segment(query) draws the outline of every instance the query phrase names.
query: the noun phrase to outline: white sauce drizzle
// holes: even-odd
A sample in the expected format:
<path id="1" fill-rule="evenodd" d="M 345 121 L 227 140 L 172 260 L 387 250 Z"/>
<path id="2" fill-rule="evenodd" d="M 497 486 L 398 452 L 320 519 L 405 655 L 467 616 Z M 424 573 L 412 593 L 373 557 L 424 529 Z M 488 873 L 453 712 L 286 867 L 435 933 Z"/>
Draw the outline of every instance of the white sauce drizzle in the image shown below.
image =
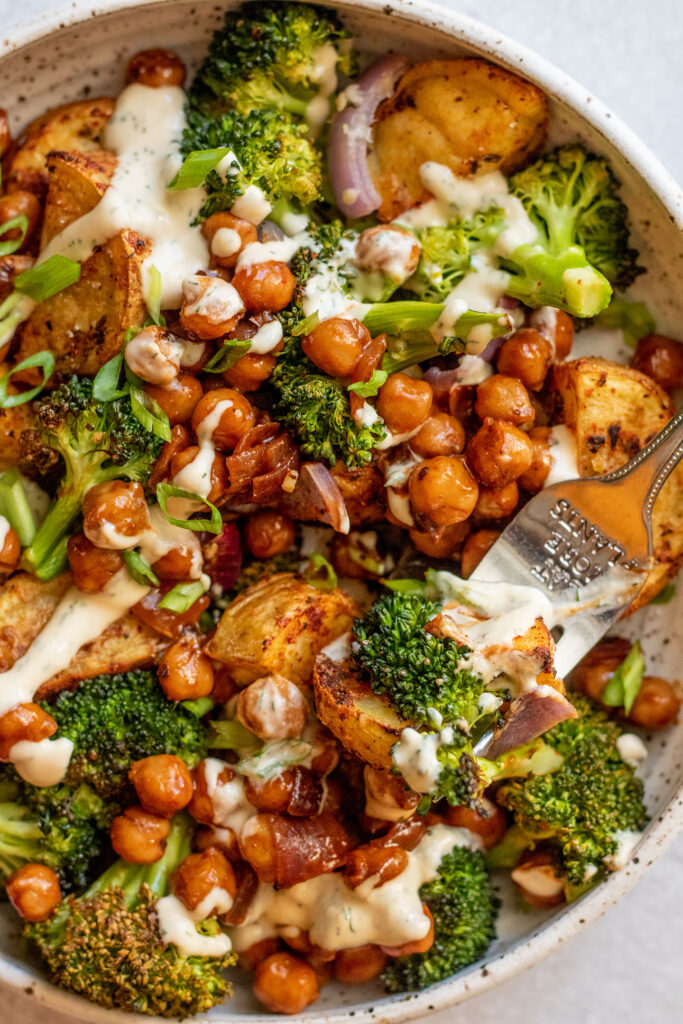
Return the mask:
<path id="1" fill-rule="evenodd" d="M 175 895 L 168 895 L 159 899 L 155 905 L 160 932 L 164 942 L 174 945 L 186 956 L 220 957 L 231 951 L 232 945 L 229 937 L 221 931 L 215 935 L 204 935 L 197 931 L 196 924 L 209 916 L 204 911 L 204 903 L 209 900 L 221 906 L 226 902 L 213 894 L 224 893 L 230 902 L 224 909 L 216 912 L 224 912 L 230 909 L 232 901 L 228 893 L 223 890 L 213 889 L 206 898 L 194 911 L 190 911 Z"/>
<path id="2" fill-rule="evenodd" d="M 440 731 L 432 733 L 421 733 L 411 727 L 403 730 L 397 743 L 393 747 L 391 753 L 393 764 L 400 771 L 409 787 L 419 793 L 430 793 L 437 784 L 442 766 L 437 757 L 439 747 L 454 743 L 454 731 L 452 726 L 447 726 Z"/>
<path id="3" fill-rule="evenodd" d="M 4 515 L 0 515 L 0 551 L 4 546 L 5 542 L 10 529 L 10 524 L 8 520 Z"/>
<path id="4" fill-rule="evenodd" d="M 250 344 L 249 353 L 260 354 L 266 354 L 272 352 L 281 343 L 283 336 L 283 330 L 281 322 L 277 319 L 268 322 L 261 326 L 256 333 L 250 340 Z"/>
<path id="5" fill-rule="evenodd" d="M 37 787 L 46 787 L 56 785 L 62 781 L 66 773 L 71 758 L 74 743 L 64 736 L 56 739 L 46 738 L 39 741 L 22 740 L 17 742 L 10 748 L 9 757 L 18 773 L 24 780 Z"/>
<path id="6" fill-rule="evenodd" d="M 243 779 L 238 775 L 225 783 L 219 778 L 221 773 L 226 767 L 226 763 L 216 758 L 207 758 L 202 762 L 204 769 L 204 777 L 206 782 L 207 794 L 214 812 L 214 824 L 231 830 L 238 838 L 247 820 L 257 813 L 256 809 L 250 804 L 245 795 Z"/>
<path id="7" fill-rule="evenodd" d="M 240 195 L 231 208 L 231 213 L 256 225 L 260 224 L 268 215 L 272 208 L 265 195 L 259 187 L 254 185 L 249 185 L 241 196 Z M 230 164 L 234 163 L 234 157 Z"/>
<path id="8" fill-rule="evenodd" d="M 572 431 L 564 425 L 560 424 L 551 428 L 551 448 L 552 464 L 543 486 L 547 487 L 568 480 L 576 479 L 580 476 L 577 461 L 577 445 L 575 437 Z"/>
<path id="9" fill-rule="evenodd" d="M 233 255 L 239 251 L 242 245 L 242 239 L 239 232 L 231 228 L 221 227 L 215 233 L 211 241 L 211 253 L 218 257 L 228 257 Z"/>
<path id="10" fill-rule="evenodd" d="M 338 57 L 337 51 L 331 42 L 327 42 L 315 50 L 313 56 L 313 67 L 310 73 L 311 81 L 318 85 L 318 94 L 309 102 L 306 113 L 306 119 L 313 137 L 318 135 L 330 112 L 330 97 L 334 94 L 337 84 L 336 65 Z"/>
<path id="11" fill-rule="evenodd" d="M 624 733 L 617 738 L 616 746 L 620 756 L 624 762 L 635 768 L 648 757 L 648 750 L 644 742 L 638 735 L 631 733 Z"/>

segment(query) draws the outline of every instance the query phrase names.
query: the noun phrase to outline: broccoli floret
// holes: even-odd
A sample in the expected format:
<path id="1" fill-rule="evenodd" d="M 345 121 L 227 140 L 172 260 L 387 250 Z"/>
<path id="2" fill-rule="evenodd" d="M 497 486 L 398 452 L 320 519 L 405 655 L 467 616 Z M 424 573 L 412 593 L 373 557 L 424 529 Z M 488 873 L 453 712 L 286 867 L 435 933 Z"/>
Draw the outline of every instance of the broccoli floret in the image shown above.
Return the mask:
<path id="1" fill-rule="evenodd" d="M 95 401 L 92 394 L 93 380 L 74 376 L 67 382 L 62 384 L 35 404 L 39 430 L 25 438 L 25 448 L 36 442 L 61 456 L 64 462 L 65 473 L 54 502 L 30 546 L 24 552 L 24 566 L 44 579 L 57 574 L 65 563 L 65 553 L 61 562 L 53 557 L 54 553 L 65 549 L 66 537 L 80 513 L 84 496 L 92 486 L 105 481 L 123 478 L 147 484 L 151 470 L 163 444 L 162 440 L 147 430 L 133 414 L 130 398 L 126 396 L 107 403 Z"/>
<path id="2" fill-rule="evenodd" d="M 25 934 L 38 948 L 47 965 L 53 982 L 100 1005 L 144 1014 L 183 1018 L 203 1012 L 224 1000 L 232 991 L 221 971 L 235 962 L 233 953 L 218 957 L 184 956 L 176 946 L 164 944 L 155 912 L 156 901 L 168 893 L 170 876 L 175 868 L 190 852 L 191 819 L 178 815 L 173 821 L 163 857 L 153 865 L 139 866 L 119 860 L 96 881 L 83 896 L 63 901 L 47 921 L 26 926 Z M 203 933 L 218 932 L 218 923 L 211 921 L 202 924 Z"/>
<path id="3" fill-rule="evenodd" d="M 548 839 L 557 854 L 559 864 L 572 884 L 581 885 L 588 876 L 599 878 L 608 866 L 608 858 L 617 851 L 619 831 L 641 831 L 648 819 L 643 800 L 643 784 L 636 776 L 632 767 L 622 760 L 616 743 L 623 730 L 586 697 L 573 693 L 572 700 L 580 716 L 561 723 L 545 734 L 544 739 L 564 760 L 560 767 L 551 774 L 505 783 L 497 790 L 496 799 L 503 806 L 513 812 L 517 825 L 527 834 L 529 845 Z"/>
<path id="4" fill-rule="evenodd" d="M 429 909 L 434 919 L 434 943 L 429 951 L 392 960 L 381 976 L 386 988 L 390 992 L 410 991 L 423 989 L 444 979 L 483 956 L 495 935 L 495 923 L 500 903 L 493 891 L 482 855 L 463 847 L 457 847 L 442 859 L 437 878 L 421 887 L 420 896 Z"/>
<path id="5" fill-rule="evenodd" d="M 471 723 L 478 715 L 478 700 L 484 689 L 484 679 L 460 665 L 470 652 L 451 639 L 438 637 L 426 631 L 426 626 L 441 610 L 440 604 L 426 600 L 420 594 L 390 593 L 378 599 L 363 618 L 354 622 L 353 658 L 359 669 L 368 675 L 374 692 L 385 693 L 402 716 L 412 722 L 430 724 L 429 708 L 436 709 L 448 723 L 462 719 Z"/>
<path id="6" fill-rule="evenodd" d="M 153 671 L 140 670 L 117 675 L 101 675 L 84 681 L 73 691 L 61 691 L 54 700 L 41 703 L 58 723 L 58 734 L 72 740 L 74 747 L 65 781 L 72 786 L 85 781 L 95 792 L 108 801 L 117 801 L 128 792 L 127 772 L 133 762 L 150 755 L 168 753 L 176 755 L 192 767 L 206 754 L 208 741 L 206 728 L 199 719 L 181 705 L 167 700 Z"/>
<path id="7" fill-rule="evenodd" d="M 481 249 L 491 249 L 504 225 L 504 211 L 495 207 L 488 211 L 478 213 L 468 220 L 458 221 L 445 226 L 431 226 L 416 230 L 415 234 L 421 246 L 421 258 L 415 273 L 403 286 L 420 295 L 423 300 L 430 302 L 443 301 L 471 268 L 471 255 Z"/>

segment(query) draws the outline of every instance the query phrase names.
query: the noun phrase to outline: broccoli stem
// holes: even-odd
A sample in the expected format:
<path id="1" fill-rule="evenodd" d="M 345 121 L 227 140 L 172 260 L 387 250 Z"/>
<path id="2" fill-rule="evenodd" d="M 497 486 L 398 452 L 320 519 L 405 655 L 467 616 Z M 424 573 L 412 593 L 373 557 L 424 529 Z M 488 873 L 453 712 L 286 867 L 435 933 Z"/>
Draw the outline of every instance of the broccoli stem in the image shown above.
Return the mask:
<path id="1" fill-rule="evenodd" d="M 163 856 L 156 862 L 149 865 L 133 865 L 121 859 L 117 861 L 100 876 L 86 892 L 84 899 L 89 899 L 106 889 L 118 887 L 122 889 L 127 906 L 132 908 L 143 884 L 147 885 L 156 898 L 160 898 L 168 893 L 171 874 L 177 866 L 191 851 L 192 821 L 187 814 L 178 814 L 171 821 L 169 834 Z"/>
<path id="2" fill-rule="evenodd" d="M 39 823 L 31 819 L 26 820 L 27 810 L 16 802 L 0 803 L 0 872 L 6 877 L 22 864 L 40 858 L 42 850 L 41 842 L 43 835 Z"/>
<path id="3" fill-rule="evenodd" d="M 13 468 L 4 473 L 0 478 L 0 513 L 5 516 L 18 535 L 22 548 L 30 545 L 36 536 L 36 524 L 26 496 L 21 475 L 17 469 Z"/>
<path id="4" fill-rule="evenodd" d="M 569 246 L 560 256 L 550 254 L 537 245 L 525 245 L 517 248 L 510 257 L 510 267 L 516 266 L 522 270 L 521 274 L 512 274 L 506 293 L 532 307 L 552 305 L 578 317 L 587 318 L 596 316 L 609 305 L 612 294 L 612 287 L 602 273 L 589 264 L 580 246 Z"/>

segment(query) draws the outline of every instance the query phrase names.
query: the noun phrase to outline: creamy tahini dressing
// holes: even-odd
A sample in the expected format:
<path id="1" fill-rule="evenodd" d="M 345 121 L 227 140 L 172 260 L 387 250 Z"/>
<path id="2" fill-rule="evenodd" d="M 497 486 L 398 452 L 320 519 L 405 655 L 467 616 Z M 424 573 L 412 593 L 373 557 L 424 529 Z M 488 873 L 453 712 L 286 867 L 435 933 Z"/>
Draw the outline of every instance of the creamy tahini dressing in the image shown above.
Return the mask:
<path id="1" fill-rule="evenodd" d="M 10 524 L 8 520 L 4 515 L 0 515 L 0 551 L 4 546 L 5 542 L 10 529 Z"/>
<path id="2" fill-rule="evenodd" d="M 332 43 L 327 42 L 315 50 L 313 56 L 313 66 L 310 73 L 311 81 L 318 85 L 318 94 L 309 102 L 306 113 L 306 119 L 313 137 L 318 135 L 330 112 L 330 99 L 336 90 L 337 84 L 336 64 L 338 57 L 337 51 Z"/>
<path id="3" fill-rule="evenodd" d="M 238 838 L 247 820 L 258 812 L 247 800 L 244 790 L 244 781 L 239 774 L 227 782 L 220 780 L 221 773 L 226 767 L 226 763 L 216 758 L 208 758 L 202 761 L 208 796 L 214 812 L 214 824 L 231 830 Z"/>
<path id="4" fill-rule="evenodd" d="M 173 479 L 173 485 L 198 495 L 203 498 L 207 498 L 211 490 L 211 479 L 213 462 L 216 452 L 213 442 L 213 434 L 218 427 L 222 416 L 234 404 L 230 398 L 218 402 L 212 411 L 199 423 L 196 433 L 199 451 L 195 458 L 178 472 Z M 198 511 L 202 505 L 189 499 L 175 497 L 168 500 L 167 508 L 175 518 L 189 517 L 192 513 Z"/>
<path id="5" fill-rule="evenodd" d="M 190 911 L 175 895 L 168 895 L 158 900 L 155 906 L 160 933 L 165 942 L 176 946 L 184 956 L 194 956 L 221 957 L 232 949 L 230 938 L 224 933 L 220 932 L 214 935 L 205 935 L 197 931 L 196 924 L 215 914 L 225 913 L 230 910 L 233 901 L 228 892 L 215 886 L 194 911 Z"/>
<path id="6" fill-rule="evenodd" d="M 410 788 L 419 793 L 429 793 L 436 787 L 442 766 L 437 757 L 440 747 L 452 744 L 454 740 L 454 731 L 452 726 L 447 726 L 438 732 L 422 733 L 411 727 L 406 728 L 402 731 L 399 739 L 392 749 L 391 754 L 394 765 L 400 772 Z"/>
<path id="7" fill-rule="evenodd" d="M 551 428 L 551 435 L 550 439 L 552 462 L 548 475 L 544 482 L 544 487 L 570 480 L 576 479 L 580 476 L 577 459 L 577 445 L 574 433 L 564 425 L 559 424 Z"/>
<path id="8" fill-rule="evenodd" d="M 283 329 L 280 320 L 272 320 L 261 326 L 256 333 L 250 340 L 249 354 L 267 354 L 275 350 L 282 340 L 283 336 Z"/>
<path id="9" fill-rule="evenodd" d="M 55 785 L 62 781 L 66 773 L 71 757 L 74 745 L 72 741 L 65 737 L 45 738 L 39 741 L 20 740 L 10 748 L 9 757 L 19 775 L 26 781 L 37 787 L 46 787 Z"/>

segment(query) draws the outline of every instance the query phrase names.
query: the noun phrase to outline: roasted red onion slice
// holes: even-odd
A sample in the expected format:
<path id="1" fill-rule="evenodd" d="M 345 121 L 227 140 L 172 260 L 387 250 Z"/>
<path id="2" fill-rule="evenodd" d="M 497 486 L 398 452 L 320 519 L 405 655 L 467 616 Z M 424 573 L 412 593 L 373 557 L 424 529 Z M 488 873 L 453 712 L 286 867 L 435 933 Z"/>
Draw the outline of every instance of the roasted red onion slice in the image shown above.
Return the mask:
<path id="1" fill-rule="evenodd" d="M 328 150 L 328 166 L 335 197 L 340 210 L 347 216 L 354 218 L 368 215 L 379 207 L 381 198 L 373 184 L 368 165 L 367 155 L 371 132 L 377 108 L 381 102 L 392 95 L 397 81 L 407 66 L 406 58 L 396 55 L 389 55 L 375 63 L 362 75 L 354 86 L 360 101 L 355 107 L 350 105 L 334 116 L 331 123 Z"/>
<path id="2" fill-rule="evenodd" d="M 494 760 L 521 746 L 531 742 L 562 721 L 577 717 L 576 709 L 562 694 L 546 686 L 525 693 L 513 702 L 504 724 L 495 734 L 483 753 L 486 758 Z"/>
<path id="3" fill-rule="evenodd" d="M 349 518 L 341 492 L 330 472 L 322 463 L 308 462 L 301 466 L 296 486 L 291 494 L 284 495 L 280 503 L 283 509 L 297 519 L 321 522 L 331 526 L 337 532 L 348 533 L 350 526 Z"/>
<path id="4" fill-rule="evenodd" d="M 203 545 L 204 563 L 204 570 L 209 576 L 213 584 L 217 584 L 224 589 L 228 589 L 232 587 L 238 578 L 242 565 L 243 556 L 240 535 L 236 525 L 232 521 L 224 524 L 221 532 L 218 536 L 204 535 L 207 539 Z"/>

